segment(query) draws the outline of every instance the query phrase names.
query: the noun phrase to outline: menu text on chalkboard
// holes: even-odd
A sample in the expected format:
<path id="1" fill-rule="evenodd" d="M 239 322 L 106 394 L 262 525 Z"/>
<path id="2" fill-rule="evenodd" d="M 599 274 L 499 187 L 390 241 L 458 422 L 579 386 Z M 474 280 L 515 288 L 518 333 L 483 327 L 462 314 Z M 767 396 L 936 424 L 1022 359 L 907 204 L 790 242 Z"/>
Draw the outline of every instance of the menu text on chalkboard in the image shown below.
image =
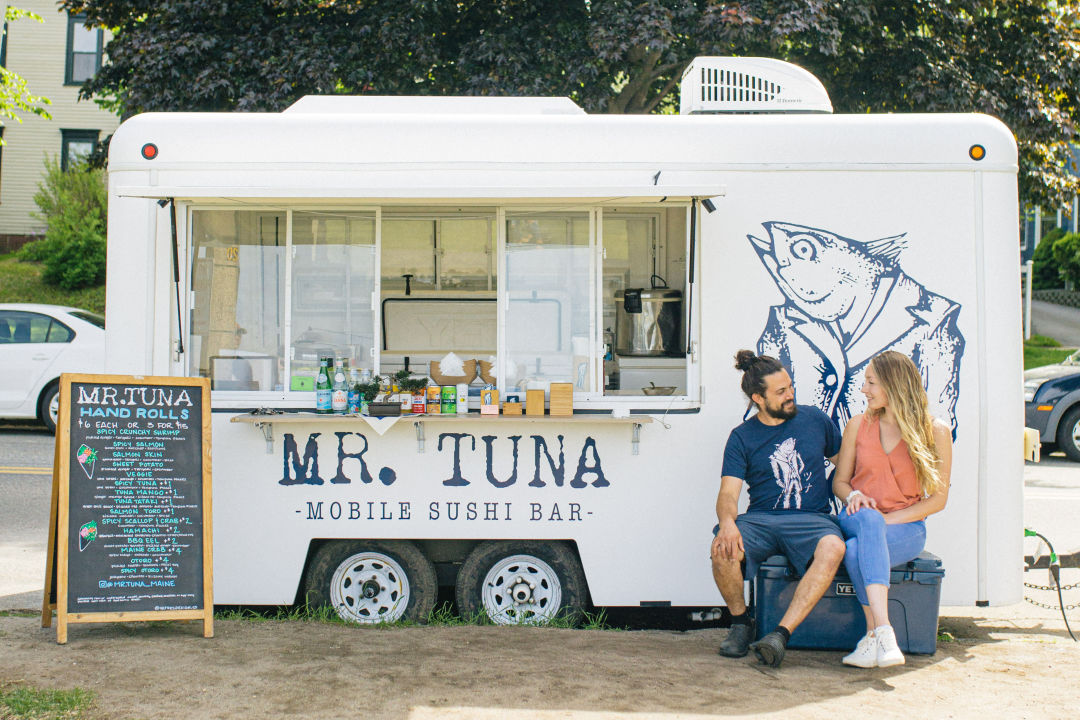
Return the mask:
<path id="1" fill-rule="evenodd" d="M 57 593 L 60 627 L 68 622 L 94 622 L 111 619 L 157 619 L 159 613 L 181 618 L 212 617 L 209 533 L 209 390 L 203 379 L 65 375 L 61 390 L 61 421 L 57 435 L 59 470 L 59 578 Z"/>

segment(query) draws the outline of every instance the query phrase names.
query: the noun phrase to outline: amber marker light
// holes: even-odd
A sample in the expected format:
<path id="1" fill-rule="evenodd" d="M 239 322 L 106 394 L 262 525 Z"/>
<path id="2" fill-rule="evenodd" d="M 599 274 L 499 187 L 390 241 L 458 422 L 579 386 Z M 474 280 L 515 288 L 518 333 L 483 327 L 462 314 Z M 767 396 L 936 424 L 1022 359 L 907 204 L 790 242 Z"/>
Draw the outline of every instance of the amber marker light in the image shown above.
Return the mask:
<path id="1" fill-rule="evenodd" d="M 1041 406 L 1037 406 L 1037 410 L 1040 411 L 1050 411 L 1054 409 L 1054 406 L 1050 405 L 1039 405 Z"/>
<path id="2" fill-rule="evenodd" d="M 156 158 L 158 154 L 158 149 L 156 145 L 152 143 L 147 143 L 142 146 L 141 151 L 142 157 L 148 160 L 152 160 Z"/>
<path id="3" fill-rule="evenodd" d="M 979 161 L 985 158 L 986 152 L 985 147 L 979 144 L 974 144 L 969 149 L 969 157 L 975 161 Z"/>

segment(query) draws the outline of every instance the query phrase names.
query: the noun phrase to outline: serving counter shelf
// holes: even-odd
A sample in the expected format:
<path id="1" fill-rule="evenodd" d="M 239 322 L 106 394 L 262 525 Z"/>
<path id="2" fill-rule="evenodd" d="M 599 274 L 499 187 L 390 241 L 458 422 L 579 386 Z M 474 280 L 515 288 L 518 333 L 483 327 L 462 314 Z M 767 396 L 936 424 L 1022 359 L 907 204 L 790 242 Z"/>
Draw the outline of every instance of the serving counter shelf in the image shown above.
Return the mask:
<path id="1" fill-rule="evenodd" d="M 462 415 L 454 414 L 407 414 L 399 416 L 375 417 L 352 414 L 341 415 L 291 411 L 257 410 L 231 417 L 231 422 L 251 424 L 263 432 L 268 454 L 273 453 L 273 425 L 278 424 L 310 424 L 335 423 L 342 425 L 362 423 L 381 436 L 394 425 L 401 423 L 414 424 L 418 446 L 418 453 L 425 452 L 425 426 L 428 422 L 443 423 L 507 423 L 514 422 L 560 424 L 627 425 L 631 426 L 632 455 L 638 455 L 641 426 L 653 422 L 653 417 L 646 415 L 631 415 L 619 417 L 601 413 L 580 413 L 568 416 L 536 415 L 484 415 L 474 412 Z"/>

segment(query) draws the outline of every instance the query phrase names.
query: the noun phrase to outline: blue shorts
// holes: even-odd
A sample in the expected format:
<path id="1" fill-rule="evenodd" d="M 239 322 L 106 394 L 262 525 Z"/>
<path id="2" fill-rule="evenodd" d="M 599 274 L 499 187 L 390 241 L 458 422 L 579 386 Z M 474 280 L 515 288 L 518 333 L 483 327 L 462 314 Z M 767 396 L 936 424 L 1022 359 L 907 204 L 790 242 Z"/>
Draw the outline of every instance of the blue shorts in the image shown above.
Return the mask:
<path id="1" fill-rule="evenodd" d="M 745 578 L 749 579 L 755 576 L 759 565 L 772 555 L 785 555 L 797 576 L 802 576 L 811 562 L 817 545 L 821 538 L 832 534 L 843 541 L 843 535 L 834 516 L 811 512 L 758 512 L 746 512 L 737 517 L 735 522 L 742 536 L 746 563 Z"/>

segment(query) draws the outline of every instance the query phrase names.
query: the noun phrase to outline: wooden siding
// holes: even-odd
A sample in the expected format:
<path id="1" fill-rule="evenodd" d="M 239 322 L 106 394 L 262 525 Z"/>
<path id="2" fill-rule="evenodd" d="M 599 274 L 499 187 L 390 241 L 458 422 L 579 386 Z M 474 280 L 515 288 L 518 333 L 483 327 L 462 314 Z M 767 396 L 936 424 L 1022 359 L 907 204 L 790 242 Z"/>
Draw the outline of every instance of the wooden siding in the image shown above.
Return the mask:
<path id="1" fill-rule="evenodd" d="M 4 121 L 4 144 L 0 161 L 0 235 L 20 235 L 41 233 L 44 229 L 43 223 L 30 215 L 37 210 L 33 197 L 42 178 L 45 156 L 59 158 L 61 150 L 61 129 L 100 130 L 99 138 L 104 138 L 114 131 L 120 122 L 118 117 L 102 110 L 91 101 L 78 101 L 78 86 L 64 86 L 68 18 L 66 13 L 57 11 L 55 0 L 20 0 L 15 6 L 30 10 L 44 18 L 44 24 L 25 19 L 9 24 L 7 43 L 7 67 L 26 80 L 31 93 L 49 98 L 53 103 L 47 108 L 52 116 L 51 121 L 23 113 L 22 122 Z"/>

